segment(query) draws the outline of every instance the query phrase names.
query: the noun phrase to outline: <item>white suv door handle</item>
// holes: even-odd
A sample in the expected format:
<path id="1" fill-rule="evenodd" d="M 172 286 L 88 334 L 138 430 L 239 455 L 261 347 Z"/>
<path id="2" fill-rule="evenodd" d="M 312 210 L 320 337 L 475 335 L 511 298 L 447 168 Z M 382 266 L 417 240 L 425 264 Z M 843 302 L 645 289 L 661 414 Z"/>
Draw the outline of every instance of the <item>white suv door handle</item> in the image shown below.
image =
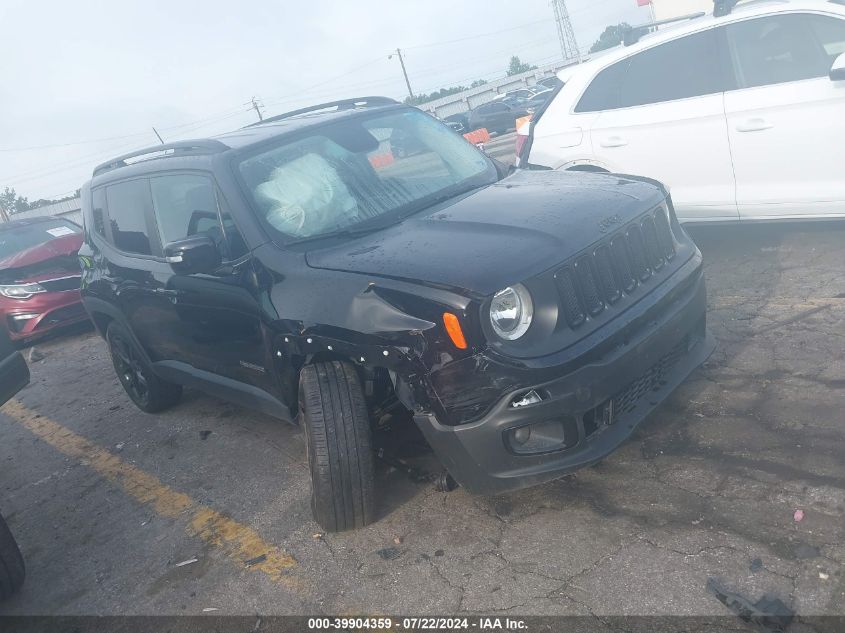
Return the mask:
<path id="1" fill-rule="evenodd" d="M 622 147 L 628 144 L 626 140 L 619 136 L 611 136 L 606 138 L 600 142 L 600 146 L 606 148 Z"/>
<path id="2" fill-rule="evenodd" d="M 736 126 L 737 131 L 742 132 L 750 132 L 766 130 L 775 126 L 773 124 L 762 118 L 752 118 L 744 121 Z"/>

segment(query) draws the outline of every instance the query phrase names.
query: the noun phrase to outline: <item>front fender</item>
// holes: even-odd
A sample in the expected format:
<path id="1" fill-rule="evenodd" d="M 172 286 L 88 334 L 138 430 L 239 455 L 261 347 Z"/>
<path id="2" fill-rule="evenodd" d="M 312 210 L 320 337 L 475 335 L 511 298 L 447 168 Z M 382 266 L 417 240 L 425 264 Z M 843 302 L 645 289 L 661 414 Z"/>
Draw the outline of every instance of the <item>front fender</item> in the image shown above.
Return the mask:
<path id="1" fill-rule="evenodd" d="M 273 276 L 266 287 L 269 301 L 265 302 L 268 333 L 282 386 L 287 394 L 295 394 L 300 367 L 316 360 L 343 360 L 354 364 L 366 373 L 381 367 L 391 371 L 409 386 L 415 403 L 423 410 L 438 409 L 438 400 L 430 386 L 428 377 L 432 368 L 461 359 L 473 353 L 473 349 L 457 350 L 451 342 L 443 324 L 443 312 L 450 311 L 465 321 L 465 334 L 480 347 L 483 343 L 476 321 L 477 308 L 473 300 L 450 289 L 350 272 L 320 270 L 318 274 L 304 269 L 301 275 Z"/>

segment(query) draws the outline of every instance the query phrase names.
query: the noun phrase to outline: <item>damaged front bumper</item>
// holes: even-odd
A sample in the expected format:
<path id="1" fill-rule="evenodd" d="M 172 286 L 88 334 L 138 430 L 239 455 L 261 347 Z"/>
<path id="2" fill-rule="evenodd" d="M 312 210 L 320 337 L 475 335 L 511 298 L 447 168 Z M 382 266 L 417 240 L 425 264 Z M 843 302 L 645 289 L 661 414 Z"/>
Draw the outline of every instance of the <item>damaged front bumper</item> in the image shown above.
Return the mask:
<path id="1" fill-rule="evenodd" d="M 549 380 L 547 370 L 536 384 L 524 384 L 502 396 L 482 418 L 467 424 L 443 425 L 433 413 L 418 413 L 414 419 L 433 449 L 453 477 L 472 493 L 496 494 L 550 481 L 600 460 L 621 445 L 641 422 L 696 368 L 708 358 L 716 344 L 705 328 L 706 292 L 700 266 L 687 289 L 661 315 L 639 330 L 636 337 L 601 358 Z M 525 402 L 525 396 L 533 391 L 541 400 L 525 406 L 514 406 L 515 402 Z M 532 432 L 518 429 L 531 429 L 541 441 L 531 440 Z M 537 400 L 534 394 L 526 401 Z"/>

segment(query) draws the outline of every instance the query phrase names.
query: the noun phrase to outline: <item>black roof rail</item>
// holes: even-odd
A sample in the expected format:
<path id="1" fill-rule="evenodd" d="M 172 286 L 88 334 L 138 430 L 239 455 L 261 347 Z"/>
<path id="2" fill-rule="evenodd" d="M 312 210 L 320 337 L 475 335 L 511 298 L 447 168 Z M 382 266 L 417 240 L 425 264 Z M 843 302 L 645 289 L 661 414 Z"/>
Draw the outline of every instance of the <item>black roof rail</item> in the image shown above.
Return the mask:
<path id="1" fill-rule="evenodd" d="M 677 22 L 695 19 L 705 16 L 706 12 L 699 12 L 676 17 L 652 22 L 630 27 L 623 32 L 623 45 L 630 46 L 639 42 L 643 35 L 647 34 L 651 28 Z"/>
<path id="2" fill-rule="evenodd" d="M 211 139 L 203 140 L 190 140 L 173 142 L 134 151 L 109 160 L 94 168 L 93 177 L 118 168 L 129 166 L 126 160 L 151 154 L 156 154 L 162 152 L 169 152 L 168 156 L 179 153 L 183 155 L 219 153 L 230 148 L 220 141 Z"/>
<path id="3" fill-rule="evenodd" d="M 258 122 L 245 126 L 246 128 L 258 126 L 263 124 L 282 120 L 307 113 L 336 108 L 337 111 L 362 107 L 372 107 L 399 104 L 396 100 L 387 97 L 379 96 L 368 96 L 364 97 L 351 98 L 324 103 L 299 109 L 270 117 Z"/>

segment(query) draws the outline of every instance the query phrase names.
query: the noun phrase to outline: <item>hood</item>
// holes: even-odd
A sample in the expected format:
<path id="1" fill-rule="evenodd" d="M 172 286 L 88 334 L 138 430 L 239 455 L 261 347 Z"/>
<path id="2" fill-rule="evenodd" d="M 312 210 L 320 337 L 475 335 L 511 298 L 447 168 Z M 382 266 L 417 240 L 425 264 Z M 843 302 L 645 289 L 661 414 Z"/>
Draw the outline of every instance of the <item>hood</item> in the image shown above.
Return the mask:
<path id="1" fill-rule="evenodd" d="M 74 234 L 60 237 L 18 252 L 0 260 L 0 282 L 22 282 L 37 281 L 57 272 L 66 273 L 78 273 L 80 269 L 77 254 L 83 242 L 83 234 Z"/>
<path id="2" fill-rule="evenodd" d="M 581 172 L 537 171 L 523 170 L 470 195 L 419 213 L 390 228 L 330 247 L 308 252 L 306 258 L 309 265 L 316 268 L 349 271 L 447 286 L 483 295 L 490 295 L 507 286 L 527 279 L 557 265 L 603 237 L 610 226 L 623 223 L 652 208 L 664 199 L 664 193 L 655 185 L 629 177 Z"/>

